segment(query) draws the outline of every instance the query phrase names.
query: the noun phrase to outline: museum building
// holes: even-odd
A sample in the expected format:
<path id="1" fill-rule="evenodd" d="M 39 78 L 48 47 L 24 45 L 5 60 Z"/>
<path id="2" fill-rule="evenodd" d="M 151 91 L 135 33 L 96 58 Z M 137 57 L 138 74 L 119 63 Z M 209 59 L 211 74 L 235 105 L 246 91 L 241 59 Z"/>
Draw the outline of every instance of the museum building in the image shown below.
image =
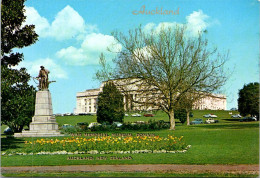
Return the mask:
<path id="1" fill-rule="evenodd" d="M 124 104 L 125 110 L 136 111 L 145 111 L 158 109 L 158 107 L 139 105 L 133 101 L 137 101 L 138 99 L 144 101 L 145 97 L 143 92 L 140 92 L 140 88 L 136 86 L 140 85 L 140 83 L 136 82 L 130 82 L 122 81 L 120 86 L 124 86 L 124 93 L 122 92 L 124 96 Z M 103 82 L 100 88 L 94 89 L 90 89 L 82 92 L 78 92 L 76 96 L 76 105 L 75 114 L 82 114 L 80 113 L 89 114 L 96 114 L 97 110 L 98 94 L 102 91 L 103 87 L 106 82 Z M 226 110 L 226 96 L 222 94 L 208 94 L 193 104 L 193 109 L 203 110 L 207 109 L 212 110 Z M 126 92 L 125 91 L 127 90 L 127 94 L 125 94 Z"/>

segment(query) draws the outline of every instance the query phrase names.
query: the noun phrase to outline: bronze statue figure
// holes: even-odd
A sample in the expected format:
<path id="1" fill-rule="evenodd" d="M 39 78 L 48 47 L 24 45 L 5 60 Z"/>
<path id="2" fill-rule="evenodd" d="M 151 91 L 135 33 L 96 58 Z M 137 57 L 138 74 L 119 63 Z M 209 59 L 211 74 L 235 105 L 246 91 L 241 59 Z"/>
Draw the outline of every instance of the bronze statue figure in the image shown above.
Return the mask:
<path id="1" fill-rule="evenodd" d="M 48 90 L 49 84 L 49 83 L 54 82 L 56 81 L 49 81 L 48 74 L 50 73 L 49 70 L 45 69 L 44 66 L 40 66 L 41 69 L 40 69 L 38 77 L 35 78 L 39 81 L 38 89 L 39 87 L 39 90 Z"/>

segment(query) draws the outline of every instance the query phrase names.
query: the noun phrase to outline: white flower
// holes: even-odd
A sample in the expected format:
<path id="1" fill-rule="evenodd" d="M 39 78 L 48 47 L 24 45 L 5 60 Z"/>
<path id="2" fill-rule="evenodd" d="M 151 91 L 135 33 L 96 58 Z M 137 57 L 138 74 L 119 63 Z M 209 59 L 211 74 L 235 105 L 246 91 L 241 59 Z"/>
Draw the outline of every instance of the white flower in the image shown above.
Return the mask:
<path id="1" fill-rule="evenodd" d="M 98 154 L 98 151 L 96 150 L 92 150 L 88 152 L 91 154 Z"/>
<path id="2" fill-rule="evenodd" d="M 59 153 L 63 154 L 67 154 L 67 151 L 64 150 Z"/>
<path id="3" fill-rule="evenodd" d="M 166 150 L 161 150 L 162 153 L 166 153 Z"/>

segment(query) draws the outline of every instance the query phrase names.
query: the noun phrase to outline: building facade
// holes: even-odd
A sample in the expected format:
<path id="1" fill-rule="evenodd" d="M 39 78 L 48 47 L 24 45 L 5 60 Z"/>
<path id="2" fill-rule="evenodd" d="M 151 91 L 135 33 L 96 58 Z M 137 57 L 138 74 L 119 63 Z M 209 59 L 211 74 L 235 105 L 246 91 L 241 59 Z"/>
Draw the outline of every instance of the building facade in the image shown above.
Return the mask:
<path id="1" fill-rule="evenodd" d="M 154 106 L 149 106 L 137 104 L 137 103 L 132 101 L 141 101 L 145 103 L 146 98 L 145 93 L 141 91 L 139 87 L 136 87 L 141 84 L 137 82 L 132 82 L 131 84 L 127 84 L 127 86 L 124 81 L 121 86 L 124 85 L 124 93 L 122 92 L 124 96 L 124 104 L 125 110 L 136 111 L 151 110 L 158 109 L 158 107 Z M 77 100 L 75 114 L 81 114 L 79 113 L 90 114 L 96 114 L 97 111 L 98 95 L 102 90 L 105 83 L 103 81 L 100 88 L 87 90 L 83 92 L 78 92 L 76 96 Z M 194 103 L 193 108 L 193 109 L 206 110 L 204 109 L 213 110 L 226 110 L 226 97 L 225 95 L 217 94 L 209 94 L 207 95 L 206 95 L 198 101 Z M 157 95 L 158 97 L 158 92 Z"/>

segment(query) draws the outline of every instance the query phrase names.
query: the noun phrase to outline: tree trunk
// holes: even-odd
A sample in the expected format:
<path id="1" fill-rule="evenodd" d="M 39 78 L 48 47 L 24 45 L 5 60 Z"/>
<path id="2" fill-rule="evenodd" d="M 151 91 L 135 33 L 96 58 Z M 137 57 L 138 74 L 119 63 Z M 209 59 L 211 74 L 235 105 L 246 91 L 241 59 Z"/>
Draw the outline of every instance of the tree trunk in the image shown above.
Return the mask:
<path id="1" fill-rule="evenodd" d="M 168 116 L 169 114 L 170 124 L 170 130 L 175 130 L 175 121 L 174 114 L 174 110 L 170 110 Z"/>
<path id="2" fill-rule="evenodd" d="M 187 125 L 190 125 L 190 116 L 189 118 L 190 113 L 191 112 L 187 111 Z"/>

